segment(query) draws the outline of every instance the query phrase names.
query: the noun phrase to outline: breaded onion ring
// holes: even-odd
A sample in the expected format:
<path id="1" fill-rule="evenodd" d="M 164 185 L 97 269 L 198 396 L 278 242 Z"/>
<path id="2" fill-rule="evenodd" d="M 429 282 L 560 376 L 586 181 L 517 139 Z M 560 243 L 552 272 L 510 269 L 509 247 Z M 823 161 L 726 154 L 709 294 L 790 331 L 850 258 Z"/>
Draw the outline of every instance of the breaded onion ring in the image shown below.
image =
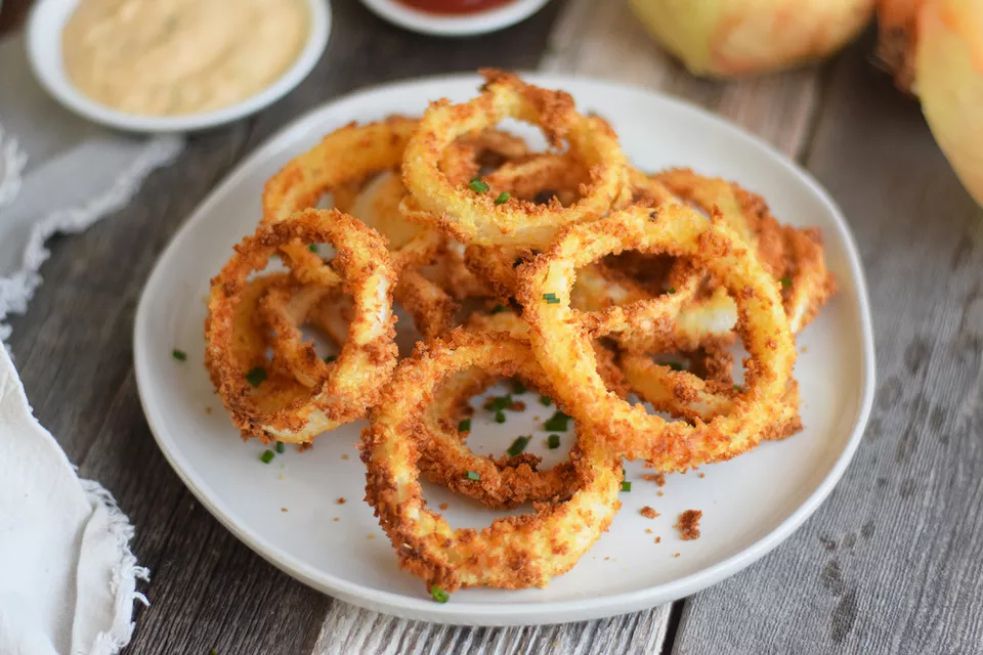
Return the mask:
<path id="1" fill-rule="evenodd" d="M 615 453 L 631 458 L 650 460 L 661 470 L 681 470 L 711 461 L 732 457 L 757 444 L 773 425 L 773 415 L 780 408 L 789 385 L 795 357 L 794 344 L 776 284 L 741 238 L 716 215 L 709 221 L 684 205 L 668 204 L 655 211 L 636 207 L 615 213 L 598 221 L 565 228 L 548 250 L 520 270 L 519 299 L 523 307 L 523 317 L 532 324 L 531 342 L 537 358 L 552 380 L 560 398 L 585 428 L 603 435 Z M 744 389 L 735 397 L 733 410 L 704 423 L 669 422 L 623 400 L 604 387 L 581 315 L 570 307 L 570 294 L 577 268 L 612 253 L 628 249 L 690 258 L 707 269 L 714 281 L 726 288 L 737 303 L 740 320 L 737 328 L 750 355 Z"/>
<path id="2" fill-rule="evenodd" d="M 285 220 L 297 211 L 315 206 L 324 194 L 339 190 L 350 197 L 353 185 L 360 185 L 377 174 L 399 168 L 407 141 L 418 125 L 416 120 L 395 116 L 384 120 L 363 125 L 350 124 L 325 136 L 318 145 L 291 160 L 266 183 L 262 197 L 263 215 L 262 224 L 267 225 Z M 287 264 L 299 281 L 329 287 L 340 284 L 337 274 L 303 243 L 293 242 L 281 247 Z M 439 246 L 439 235 L 432 230 L 421 229 L 395 251 L 393 261 L 397 271 L 408 264 L 426 260 Z"/>
<path id="3" fill-rule="evenodd" d="M 259 227 L 255 234 L 238 243 L 235 253 L 212 283 L 206 327 L 206 362 L 218 392 L 235 423 L 243 435 L 289 442 L 309 442 L 320 433 L 360 417 L 375 403 L 396 362 L 395 330 L 391 304 L 395 278 L 384 240 L 374 231 L 352 217 L 334 210 L 306 209 L 283 221 Z M 354 314 L 348 329 L 348 337 L 326 379 L 302 397 L 291 396 L 282 403 L 264 404 L 256 402 L 256 387 L 262 391 L 262 380 L 256 385 L 249 381 L 241 359 L 235 356 L 237 310 L 250 274 L 265 267 L 271 255 L 279 248 L 298 239 L 305 243 L 330 242 L 338 252 L 332 261 L 354 300 Z"/>
<path id="4" fill-rule="evenodd" d="M 671 169 L 653 177 L 684 200 L 709 213 L 716 209 L 720 211 L 722 218 L 754 248 L 771 274 L 782 283 L 783 302 L 793 333 L 797 333 L 808 324 L 835 291 L 835 281 L 826 268 L 820 235 L 816 229 L 800 229 L 780 224 L 772 215 L 763 199 L 726 180 L 701 176 L 688 169 Z"/>
<path id="5" fill-rule="evenodd" d="M 431 103 L 406 147 L 402 170 L 404 182 L 411 195 L 407 200 L 408 209 L 439 224 L 464 242 L 482 245 L 546 245 L 559 226 L 604 215 L 627 189 L 627 167 L 613 130 L 601 118 L 576 113 L 572 98 L 564 92 L 545 90 L 525 83 L 513 75 L 498 71 L 484 71 L 487 81 L 480 95 L 467 103 L 455 105 L 446 100 Z M 575 157 L 589 173 L 590 179 L 579 199 L 569 207 L 549 208 L 512 197 L 496 204 L 498 198 L 482 190 L 482 185 L 452 184 L 439 166 L 443 152 L 460 136 L 489 128 L 508 116 L 541 126 L 552 145 L 559 146 L 565 139 L 570 145 L 569 155 Z"/>
<path id="6" fill-rule="evenodd" d="M 552 577 L 567 572 L 606 529 L 619 506 L 618 493 L 623 475 L 618 459 L 593 435 L 580 430 L 577 446 L 571 454 L 577 490 L 564 502 L 537 504 L 532 515 L 505 517 L 480 530 L 466 529 L 454 530 L 443 518 L 426 507 L 418 480 L 419 445 L 413 434 L 423 408 L 442 379 L 473 366 L 492 374 L 510 377 L 518 371 L 517 362 L 532 360 L 528 345 L 501 335 L 477 334 L 456 330 L 445 340 L 419 346 L 413 356 L 400 364 L 380 403 L 371 414 L 369 427 L 363 432 L 361 451 L 367 470 L 366 498 L 397 551 L 403 567 L 424 579 L 429 586 L 438 585 L 446 592 L 475 585 L 513 589 L 545 585 Z"/>

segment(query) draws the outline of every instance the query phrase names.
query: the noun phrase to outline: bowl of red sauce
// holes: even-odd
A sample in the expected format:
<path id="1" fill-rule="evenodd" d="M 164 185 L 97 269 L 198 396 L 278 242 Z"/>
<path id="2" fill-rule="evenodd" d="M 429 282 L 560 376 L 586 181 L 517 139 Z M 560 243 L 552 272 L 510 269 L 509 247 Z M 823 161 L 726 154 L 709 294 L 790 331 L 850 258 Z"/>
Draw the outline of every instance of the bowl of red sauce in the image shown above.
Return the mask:
<path id="1" fill-rule="evenodd" d="M 432 35 L 456 37 L 480 34 L 503 29 L 526 19 L 545 5 L 550 0 L 361 0 L 368 8 L 383 19 L 409 30 Z"/>

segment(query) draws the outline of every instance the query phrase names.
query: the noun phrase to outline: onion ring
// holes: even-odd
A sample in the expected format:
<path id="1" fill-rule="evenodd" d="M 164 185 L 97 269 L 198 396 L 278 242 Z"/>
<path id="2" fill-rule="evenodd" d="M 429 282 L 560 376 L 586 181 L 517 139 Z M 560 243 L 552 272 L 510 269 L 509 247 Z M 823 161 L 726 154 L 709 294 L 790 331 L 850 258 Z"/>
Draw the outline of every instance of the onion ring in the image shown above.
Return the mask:
<path id="1" fill-rule="evenodd" d="M 259 227 L 255 233 L 238 244 L 234 255 L 212 282 L 206 326 L 206 362 L 218 391 L 233 420 L 244 436 L 256 436 L 265 441 L 272 439 L 305 444 L 321 433 L 362 416 L 377 400 L 396 363 L 395 322 L 391 307 L 395 277 L 384 241 L 378 234 L 355 219 L 337 211 L 306 209 L 283 221 Z M 264 267 L 275 250 L 298 239 L 308 243 L 327 241 L 338 251 L 334 259 L 354 301 L 354 315 L 348 330 L 349 336 L 327 378 L 303 397 L 290 396 L 287 402 L 272 406 L 255 403 L 253 386 L 232 346 L 236 340 L 235 320 L 249 274 Z"/>
<path id="2" fill-rule="evenodd" d="M 352 185 L 360 185 L 372 176 L 399 168 L 407 142 L 417 126 L 417 121 L 409 118 L 394 116 L 384 120 L 363 125 L 350 124 L 325 136 L 318 145 L 291 160 L 265 184 L 262 201 L 263 213 L 262 225 L 267 225 L 285 220 L 296 212 L 316 205 L 321 196 L 337 189 L 350 196 Z M 340 284 L 340 278 L 319 256 L 308 249 L 309 244 L 294 242 L 281 247 L 286 263 L 299 281 L 329 287 Z M 439 246 L 439 235 L 431 230 L 422 229 L 394 253 L 393 262 L 398 270 L 411 263 L 426 260 Z"/>
<path id="3" fill-rule="evenodd" d="M 411 195 L 407 208 L 435 221 L 464 242 L 485 245 L 546 245 L 558 226 L 604 215 L 623 194 L 628 186 L 625 159 L 612 129 L 599 117 L 578 115 L 570 95 L 559 91 L 550 91 L 526 84 L 514 76 L 500 71 L 484 71 L 487 81 L 478 97 L 464 104 L 454 105 L 444 99 L 430 104 L 406 148 L 402 171 L 404 182 Z M 591 174 L 580 199 L 569 207 L 550 209 L 512 197 L 496 205 L 497 197 L 452 183 L 439 168 L 442 152 L 460 136 L 491 127 L 507 116 L 540 125 L 553 146 L 565 139 L 570 143 L 570 151 Z"/>
<path id="4" fill-rule="evenodd" d="M 582 430 L 571 458 L 577 483 L 575 492 L 564 502 L 536 504 L 534 515 L 501 518 L 482 530 L 452 529 L 443 518 L 426 507 L 418 480 L 418 445 L 412 431 L 422 408 L 441 379 L 474 365 L 491 374 L 509 377 L 516 372 L 518 362 L 531 360 L 528 345 L 501 335 L 475 334 L 457 330 L 447 339 L 419 347 L 412 357 L 401 363 L 363 434 L 361 449 L 367 472 L 366 498 L 393 544 L 404 568 L 424 579 L 430 588 L 436 585 L 447 591 L 474 585 L 513 589 L 544 585 L 553 577 L 569 570 L 607 527 L 620 504 L 618 497 L 622 476 L 620 462 L 598 440 Z"/>
<path id="5" fill-rule="evenodd" d="M 683 205 L 670 204 L 653 211 L 635 206 L 598 221 L 566 228 L 548 250 L 520 271 L 519 299 L 523 307 L 523 316 L 533 326 L 530 335 L 534 353 L 554 384 L 561 399 L 587 429 L 603 434 L 613 451 L 628 458 L 651 460 L 660 470 L 681 470 L 711 461 L 732 457 L 755 445 L 772 426 L 772 415 L 785 399 L 796 351 L 776 284 L 741 239 L 716 213 L 709 221 Z M 750 355 L 744 390 L 735 397 L 733 411 L 694 426 L 681 421 L 669 422 L 623 400 L 607 390 L 599 375 L 586 328 L 570 305 L 570 293 L 577 267 L 626 249 L 688 257 L 705 266 L 713 277 L 729 291 L 739 307 L 739 331 Z"/>

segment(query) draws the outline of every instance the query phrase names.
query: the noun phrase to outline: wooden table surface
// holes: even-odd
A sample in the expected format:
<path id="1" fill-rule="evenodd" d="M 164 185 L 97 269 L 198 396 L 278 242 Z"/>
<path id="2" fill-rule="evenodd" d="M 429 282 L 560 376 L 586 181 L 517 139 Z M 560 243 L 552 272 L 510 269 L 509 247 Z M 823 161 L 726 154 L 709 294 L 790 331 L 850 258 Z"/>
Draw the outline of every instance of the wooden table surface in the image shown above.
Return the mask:
<path id="1" fill-rule="evenodd" d="M 983 213 L 959 186 L 924 124 L 916 103 L 899 95 L 870 63 L 871 35 L 821 66 L 749 81 L 725 83 L 695 80 L 670 61 L 646 38 L 621 1 L 555 0 L 533 18 L 505 32 L 467 40 L 441 40 L 408 33 L 376 19 L 355 0 L 334 0 L 334 29 L 326 56 L 299 89 L 254 118 L 192 137 L 181 158 L 151 176 L 130 205 L 80 235 L 54 239 L 42 286 L 25 316 L 14 318 L 11 345 L 37 417 L 55 434 L 83 476 L 98 479 L 112 491 L 136 527 L 135 552 L 153 574 L 144 590 L 152 606 L 137 611 L 137 630 L 126 653 L 234 654 L 365 653 L 959 653 L 983 651 L 983 360 Z M 285 576 L 237 541 L 187 491 L 155 446 L 139 405 L 131 357 L 132 322 L 139 293 L 156 257 L 193 208 L 233 166 L 274 131 L 307 109 L 358 87 L 404 78 L 486 65 L 571 72 L 627 81 L 690 99 L 763 136 L 812 172 L 839 202 L 858 240 L 869 283 L 877 345 L 877 398 L 867 433 L 844 479 L 814 517 L 770 555 L 737 576 L 675 604 L 632 615 L 562 626 L 499 629 L 450 627 L 392 619 L 333 600 Z"/>

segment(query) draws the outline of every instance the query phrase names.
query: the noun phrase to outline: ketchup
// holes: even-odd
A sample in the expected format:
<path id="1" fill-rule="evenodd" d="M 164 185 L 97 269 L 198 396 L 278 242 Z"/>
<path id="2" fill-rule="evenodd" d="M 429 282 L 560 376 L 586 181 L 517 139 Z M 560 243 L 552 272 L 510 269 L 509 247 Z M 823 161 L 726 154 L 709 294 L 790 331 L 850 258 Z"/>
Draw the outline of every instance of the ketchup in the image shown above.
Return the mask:
<path id="1" fill-rule="evenodd" d="M 439 14 L 467 14 L 480 12 L 507 4 L 514 0 L 397 0 L 402 4 L 430 13 Z"/>

